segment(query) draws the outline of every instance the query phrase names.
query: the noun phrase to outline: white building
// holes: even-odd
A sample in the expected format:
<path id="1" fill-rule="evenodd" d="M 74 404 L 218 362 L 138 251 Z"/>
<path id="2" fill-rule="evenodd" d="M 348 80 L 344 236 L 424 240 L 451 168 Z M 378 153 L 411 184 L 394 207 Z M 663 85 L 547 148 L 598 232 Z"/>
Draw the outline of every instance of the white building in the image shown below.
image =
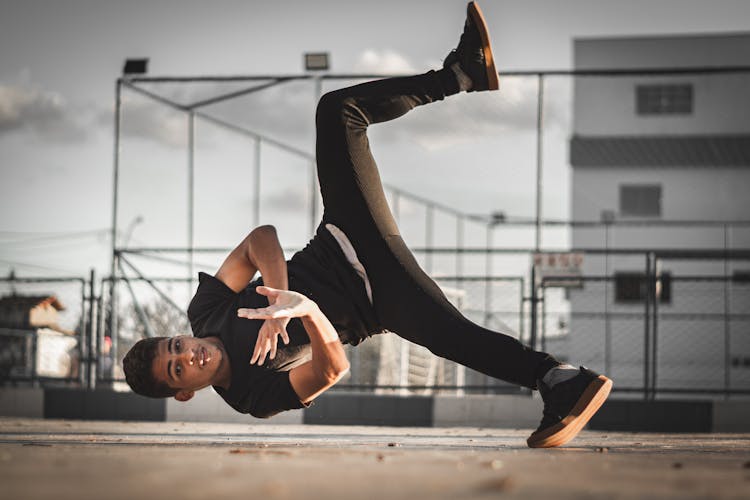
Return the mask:
<path id="1" fill-rule="evenodd" d="M 750 221 L 750 72 L 732 71 L 719 73 L 687 73 L 663 75 L 579 76 L 574 83 L 574 127 L 570 148 L 573 220 L 615 220 L 607 231 L 600 228 L 574 228 L 572 241 L 575 248 L 660 249 L 750 249 L 750 225 L 623 226 L 619 223 L 636 220 L 689 221 Z M 659 270 L 663 277 L 657 320 L 656 388 L 750 389 L 750 318 L 750 285 L 746 281 L 750 261 L 660 259 Z M 602 281 L 570 292 L 571 317 L 570 356 L 593 368 L 609 371 L 618 387 L 642 387 L 644 382 L 644 305 L 640 280 L 645 270 L 645 254 L 603 257 L 586 255 L 585 274 L 616 276 L 607 288 Z M 584 39 L 573 42 L 576 70 L 733 67 L 750 65 L 750 34 Z M 685 276 L 734 276 L 734 281 L 686 280 Z"/>

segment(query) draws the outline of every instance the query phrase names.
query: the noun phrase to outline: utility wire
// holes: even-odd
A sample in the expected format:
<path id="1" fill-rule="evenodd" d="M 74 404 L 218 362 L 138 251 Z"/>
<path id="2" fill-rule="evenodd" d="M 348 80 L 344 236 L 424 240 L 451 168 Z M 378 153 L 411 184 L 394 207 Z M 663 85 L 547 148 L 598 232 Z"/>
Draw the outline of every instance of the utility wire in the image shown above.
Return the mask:
<path id="1" fill-rule="evenodd" d="M 42 266 L 34 264 L 23 262 L 17 261 L 13 261 L 0 258 L 0 263 L 8 264 L 14 266 L 30 268 L 34 268 L 47 271 L 64 272 L 70 274 L 77 274 L 76 272 L 68 269 L 56 268 L 51 267 L 47 266 Z"/>
<path id="2" fill-rule="evenodd" d="M 96 230 L 92 230 L 76 232 L 46 233 L 26 233 L 23 238 L 12 241 L 2 241 L 3 245 L 14 244 L 23 244 L 40 241 L 59 240 L 63 240 L 79 238 L 84 238 L 94 236 L 109 235 L 109 229 L 98 229 Z M 0 231 L 0 238 L 4 238 L 6 233 L 10 235 L 8 236 L 17 238 L 22 233 Z"/>

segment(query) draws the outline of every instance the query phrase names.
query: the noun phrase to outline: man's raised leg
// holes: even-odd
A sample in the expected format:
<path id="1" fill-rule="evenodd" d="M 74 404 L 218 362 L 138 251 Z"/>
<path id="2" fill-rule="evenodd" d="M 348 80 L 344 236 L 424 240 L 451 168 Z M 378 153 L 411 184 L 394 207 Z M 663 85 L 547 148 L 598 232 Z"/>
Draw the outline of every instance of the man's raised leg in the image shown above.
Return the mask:
<path id="1" fill-rule="evenodd" d="M 317 117 L 317 150 L 318 172 L 324 205 L 324 221 L 338 226 L 349 237 L 370 279 L 373 295 L 373 306 L 382 326 L 409 340 L 429 348 L 434 353 L 500 379 L 530 388 L 543 388 L 545 415 L 541 425 L 528 441 L 529 446 L 557 446 L 574 437 L 607 397 L 611 381 L 586 370 L 571 371 L 548 354 L 536 351 L 518 342 L 510 331 L 493 332 L 469 321 L 449 302 L 440 289 L 422 270 L 401 237 L 386 200 L 375 161 L 370 150 L 366 131 L 369 125 L 397 118 L 417 106 L 440 100 L 461 90 L 490 90 L 498 87 L 486 25 L 477 6 L 472 1 L 467 8 L 467 21 L 458 46 L 447 58 L 442 69 L 421 75 L 370 82 L 327 94 L 320 101 Z"/>

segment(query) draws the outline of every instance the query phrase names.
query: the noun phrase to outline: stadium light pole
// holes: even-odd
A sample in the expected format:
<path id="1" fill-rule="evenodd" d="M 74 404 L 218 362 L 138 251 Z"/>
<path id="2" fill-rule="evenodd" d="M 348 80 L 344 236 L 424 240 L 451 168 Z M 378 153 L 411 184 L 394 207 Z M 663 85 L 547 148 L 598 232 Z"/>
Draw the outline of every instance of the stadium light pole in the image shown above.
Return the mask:
<path id="1" fill-rule="evenodd" d="M 116 79 L 114 129 L 113 193 L 112 228 L 111 236 L 112 254 L 110 274 L 111 279 L 110 298 L 110 335 L 112 342 L 112 350 L 113 356 L 117 357 L 118 341 L 117 301 L 118 297 L 117 288 L 118 255 L 117 240 L 118 199 L 121 121 L 122 123 L 121 110 L 122 101 L 121 97 L 123 81 L 130 76 L 147 74 L 148 58 L 140 58 L 138 59 L 126 59 L 122 71 L 122 75 Z"/>
<path id="2" fill-rule="evenodd" d="M 134 218 L 130 223 L 124 233 L 123 243 L 122 244 L 122 248 L 127 248 L 128 246 L 134 230 L 136 226 L 144 222 L 144 217 L 140 214 Z"/>

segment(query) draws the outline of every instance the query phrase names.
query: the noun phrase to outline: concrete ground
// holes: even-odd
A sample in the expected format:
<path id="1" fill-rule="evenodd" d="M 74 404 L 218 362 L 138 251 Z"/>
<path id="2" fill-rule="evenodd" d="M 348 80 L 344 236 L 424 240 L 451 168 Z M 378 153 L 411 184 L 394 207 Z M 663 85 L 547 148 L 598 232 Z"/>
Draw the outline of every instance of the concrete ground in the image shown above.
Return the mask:
<path id="1" fill-rule="evenodd" d="M 479 428 L 422 428 L 184 423 L 144 423 L 0 418 L 0 479 L 2 498 L 15 499 L 249 498 L 290 499 L 383 499 L 588 498 L 750 498 L 750 434 L 637 434 L 585 431 L 565 448 L 533 451 L 524 445 L 529 431 Z"/>

